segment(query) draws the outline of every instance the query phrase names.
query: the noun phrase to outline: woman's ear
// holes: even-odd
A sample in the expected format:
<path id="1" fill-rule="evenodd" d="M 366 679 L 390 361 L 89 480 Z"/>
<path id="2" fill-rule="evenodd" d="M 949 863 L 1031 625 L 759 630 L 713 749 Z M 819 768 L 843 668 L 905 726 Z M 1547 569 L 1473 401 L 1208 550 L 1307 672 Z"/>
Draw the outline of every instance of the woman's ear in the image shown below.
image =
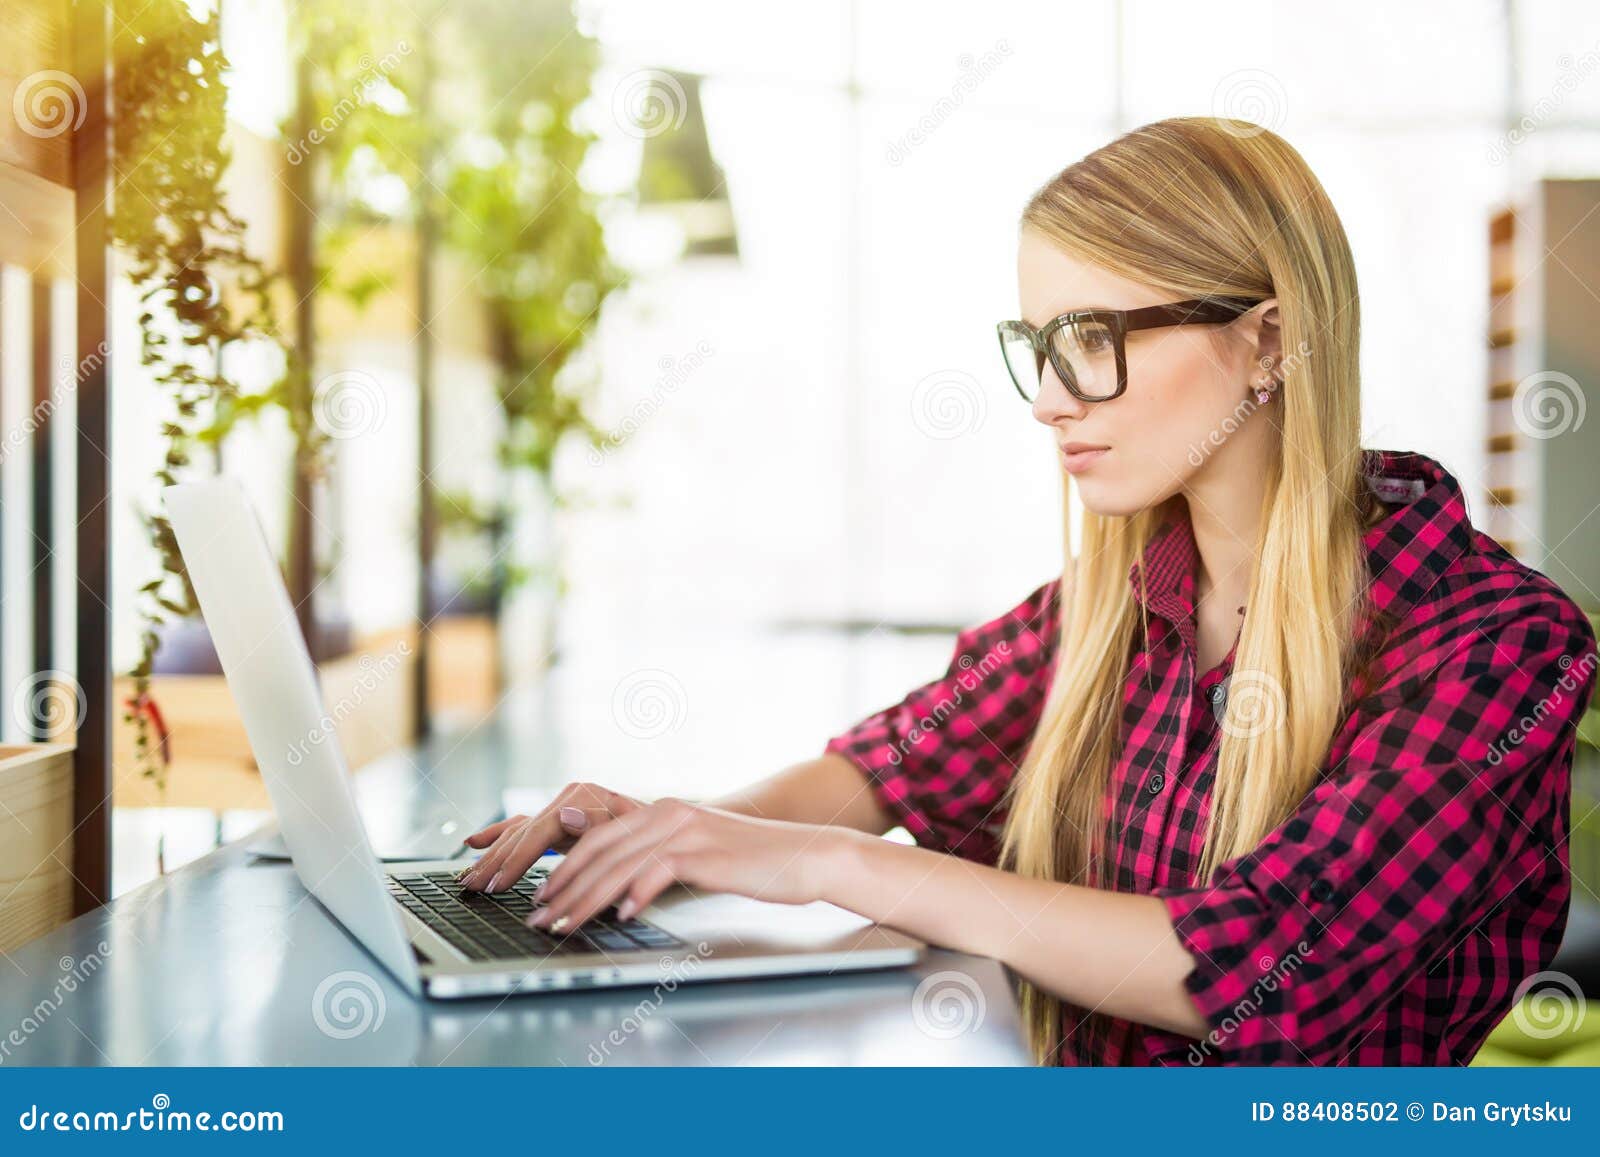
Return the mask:
<path id="1" fill-rule="evenodd" d="M 1254 305 L 1249 312 L 1240 318 L 1249 326 L 1244 335 L 1250 346 L 1250 365 L 1247 386 L 1250 390 L 1274 389 L 1282 385 L 1282 337 L 1278 304 L 1274 297 Z"/>

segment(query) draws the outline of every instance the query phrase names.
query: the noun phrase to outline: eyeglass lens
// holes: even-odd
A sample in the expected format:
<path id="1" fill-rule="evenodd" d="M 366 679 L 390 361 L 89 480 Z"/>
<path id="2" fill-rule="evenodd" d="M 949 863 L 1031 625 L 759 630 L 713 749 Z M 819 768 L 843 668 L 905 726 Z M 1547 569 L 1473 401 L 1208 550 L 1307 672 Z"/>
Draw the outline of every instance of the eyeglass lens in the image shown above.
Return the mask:
<path id="1" fill-rule="evenodd" d="M 1065 368 L 1064 384 L 1084 398 L 1108 398 L 1116 394 L 1118 385 L 1115 333 L 1107 323 L 1091 320 L 1079 320 L 1056 329 L 1050 340 L 1053 364 L 1059 370 Z M 1009 371 L 1021 391 L 1031 402 L 1040 388 L 1046 358 L 1043 352 L 1036 351 L 1026 335 L 1008 330 L 1002 344 Z"/>

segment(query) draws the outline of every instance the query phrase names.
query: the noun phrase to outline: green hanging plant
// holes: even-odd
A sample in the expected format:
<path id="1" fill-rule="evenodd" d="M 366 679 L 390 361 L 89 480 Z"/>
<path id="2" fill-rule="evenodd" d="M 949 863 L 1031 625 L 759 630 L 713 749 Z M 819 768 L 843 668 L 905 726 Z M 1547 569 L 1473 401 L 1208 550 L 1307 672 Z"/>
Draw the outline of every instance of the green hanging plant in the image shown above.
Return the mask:
<path id="1" fill-rule="evenodd" d="M 554 458 L 563 443 L 576 437 L 596 446 L 606 437 L 590 416 L 594 373 L 582 370 L 577 356 L 593 337 L 604 300 L 627 285 L 627 275 L 610 257 L 601 221 L 602 200 L 577 179 L 596 136 L 580 126 L 577 111 L 589 98 L 599 55 L 598 43 L 580 29 L 571 0 L 460 0 L 451 10 L 460 17 L 461 41 L 459 70 L 476 78 L 481 95 L 472 117 L 459 124 L 445 159 L 444 196 L 439 199 L 447 241 L 478 274 L 474 283 L 484 301 L 505 429 L 499 457 L 507 472 L 528 471 L 555 505 L 564 505 L 573 497 L 559 492 L 553 481 Z M 499 509 L 483 520 L 482 529 L 494 539 L 504 532 L 510 512 Z M 505 569 L 496 577 L 503 593 L 526 574 Z M 506 553 L 496 544 L 490 555 L 503 560 Z M 538 69 L 525 68 L 527 58 L 541 61 Z M 559 566 L 551 577 L 560 590 Z"/>
<path id="2" fill-rule="evenodd" d="M 601 304 L 627 280 L 608 252 L 600 218 L 601 200 L 575 179 L 596 137 L 579 126 L 576 112 L 589 98 L 600 49 L 580 28 L 570 0 L 454 0 L 442 15 L 435 4 L 397 5 L 391 0 L 302 0 L 293 13 L 310 77 L 311 122 L 331 129 L 301 151 L 320 168 L 327 197 L 318 207 L 318 281 L 358 305 L 394 285 L 404 270 L 350 269 L 336 257 L 376 221 L 436 222 L 440 240 L 473 275 L 473 291 L 484 305 L 505 429 L 497 454 L 506 474 L 526 471 L 558 505 L 571 498 L 554 490 L 551 478 L 556 450 L 571 437 L 597 444 L 605 435 L 590 418 L 590 387 L 576 357 L 596 331 Z M 436 505 L 443 534 L 484 538 L 492 565 L 485 583 L 496 598 L 535 573 L 508 561 L 500 545 L 512 516 L 505 496 L 490 505 L 440 493 Z M 405 203 L 376 209 L 365 192 L 383 183 L 405 185 Z"/>
<path id="3" fill-rule="evenodd" d="M 245 223 L 228 209 L 221 184 L 231 158 L 225 139 L 226 96 L 218 14 L 197 18 L 182 0 L 151 0 L 119 16 L 114 37 L 113 161 L 116 193 L 110 217 L 111 241 L 127 256 L 129 277 L 140 293 L 140 358 L 171 407 L 161 418 L 163 457 L 152 481 L 159 487 L 175 483 L 198 451 L 217 447 L 236 424 L 272 406 L 286 411 L 302 462 L 321 463 L 322 439 L 306 403 L 305 372 L 279 334 L 272 308 L 273 275 L 245 247 Z M 132 671 L 135 688 L 124 719 L 135 728 L 139 770 L 164 790 L 168 751 L 159 709 L 152 700 L 150 682 L 162 624 L 197 614 L 195 595 L 158 493 L 140 513 L 146 533 L 159 558 L 159 572 L 139 588 L 141 654 Z M 238 344 L 268 342 L 283 356 L 282 377 L 264 390 L 248 392 L 225 372 L 225 351 Z"/>
<path id="4" fill-rule="evenodd" d="M 306 67 L 305 122 L 312 135 L 298 138 L 295 122 L 284 125 L 287 154 L 292 164 L 311 166 L 316 174 L 316 274 L 319 290 L 344 298 L 360 311 L 380 295 L 394 290 L 406 272 L 403 253 L 375 268 L 366 261 L 351 264 L 348 254 L 369 228 L 389 223 L 395 216 L 392 208 L 379 208 L 366 199 L 370 187 L 390 179 L 406 183 L 414 174 L 421 122 L 415 99 L 417 41 L 423 37 L 438 38 L 443 32 L 405 6 L 389 0 L 301 0 L 290 10 L 296 51 Z"/>

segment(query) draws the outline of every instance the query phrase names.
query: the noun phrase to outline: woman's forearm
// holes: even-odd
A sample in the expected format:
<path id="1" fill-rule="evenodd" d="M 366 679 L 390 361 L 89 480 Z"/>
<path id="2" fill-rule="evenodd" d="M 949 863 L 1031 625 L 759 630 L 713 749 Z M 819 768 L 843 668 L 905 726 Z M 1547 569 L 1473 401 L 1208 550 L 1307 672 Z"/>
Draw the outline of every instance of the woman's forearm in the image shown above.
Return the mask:
<path id="1" fill-rule="evenodd" d="M 935 944 L 1000 960 L 1032 983 L 1073 1004 L 1198 1038 L 1208 1029 L 1183 984 L 1194 963 L 1174 933 L 1167 911 L 1159 899 L 1033 879 L 941 854 L 841 830 L 834 834 L 820 858 L 823 866 L 817 887 L 824 900 Z"/>
<path id="2" fill-rule="evenodd" d="M 830 754 L 792 766 L 755 785 L 711 802 L 710 806 L 748 816 L 844 828 L 881 835 L 894 822 L 875 799 L 861 770 L 842 756 Z"/>

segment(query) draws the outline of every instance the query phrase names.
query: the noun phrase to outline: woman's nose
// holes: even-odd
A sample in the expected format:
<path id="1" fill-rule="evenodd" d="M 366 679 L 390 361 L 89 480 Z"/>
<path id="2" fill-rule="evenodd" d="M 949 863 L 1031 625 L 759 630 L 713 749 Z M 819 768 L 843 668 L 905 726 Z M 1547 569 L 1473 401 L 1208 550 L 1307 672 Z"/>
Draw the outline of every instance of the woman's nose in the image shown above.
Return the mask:
<path id="1" fill-rule="evenodd" d="M 1048 426 L 1055 426 L 1065 419 L 1081 419 L 1087 414 L 1087 404 L 1073 395 L 1064 385 L 1052 366 L 1047 361 L 1041 377 L 1039 390 L 1032 404 L 1032 414 L 1037 421 Z"/>

